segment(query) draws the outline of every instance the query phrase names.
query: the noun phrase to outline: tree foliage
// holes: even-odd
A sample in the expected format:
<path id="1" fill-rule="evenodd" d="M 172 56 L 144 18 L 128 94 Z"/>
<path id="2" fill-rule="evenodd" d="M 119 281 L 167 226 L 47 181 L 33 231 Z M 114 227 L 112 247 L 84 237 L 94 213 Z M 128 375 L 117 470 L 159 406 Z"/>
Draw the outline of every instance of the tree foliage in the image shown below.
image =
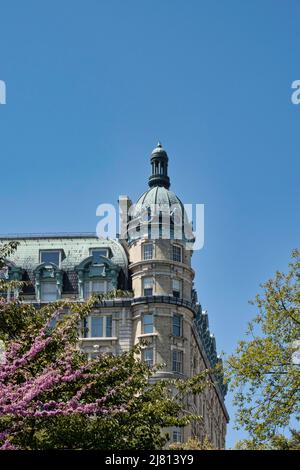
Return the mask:
<path id="1" fill-rule="evenodd" d="M 299 347 L 296 343 L 300 338 L 300 253 L 297 249 L 293 254 L 288 273 L 276 272 L 275 277 L 262 285 L 263 292 L 257 296 L 252 304 L 257 307 L 258 313 L 249 326 L 247 333 L 248 339 L 244 341 L 240 341 L 236 351 L 228 360 L 228 369 L 231 380 L 231 386 L 235 393 L 234 402 L 237 408 L 237 427 L 244 427 L 249 434 L 250 439 L 241 444 L 253 448 L 273 448 L 281 429 L 288 426 L 292 418 L 299 418 L 300 400 L 300 368 L 293 363 L 293 356 Z"/>

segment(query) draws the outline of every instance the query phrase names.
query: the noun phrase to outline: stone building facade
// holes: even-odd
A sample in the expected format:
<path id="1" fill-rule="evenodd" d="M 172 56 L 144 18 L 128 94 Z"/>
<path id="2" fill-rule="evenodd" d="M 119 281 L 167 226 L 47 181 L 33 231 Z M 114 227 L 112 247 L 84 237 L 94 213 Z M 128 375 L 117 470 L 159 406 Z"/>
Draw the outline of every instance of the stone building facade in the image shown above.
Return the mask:
<path id="1" fill-rule="evenodd" d="M 205 369 L 222 363 L 217 354 L 215 340 L 209 329 L 208 316 L 199 303 L 193 284 L 195 274 L 191 265 L 193 236 L 191 230 L 182 230 L 185 214 L 183 205 L 177 196 L 169 190 L 168 155 L 159 143 L 151 155 L 152 174 L 149 179 L 149 189 L 142 195 L 134 206 L 129 203 L 129 214 L 125 216 L 126 235 L 115 239 L 100 239 L 93 234 L 21 235 L 0 238 L 0 243 L 16 238 L 19 242 L 18 248 L 7 261 L 7 265 L 0 275 L 13 279 L 29 281 L 21 292 L 7 292 L 8 298 L 20 296 L 23 302 L 46 303 L 60 299 L 69 299 L 81 302 L 93 294 L 106 293 L 116 289 L 131 292 L 131 296 L 102 300 L 87 320 L 80 341 L 81 348 L 91 359 L 101 352 L 120 354 L 143 340 L 142 359 L 149 364 L 164 364 L 157 374 L 156 378 L 190 377 Z M 193 411 L 203 416 L 203 422 L 181 429 L 169 429 L 172 441 L 186 441 L 191 435 L 203 440 L 205 436 L 218 448 L 225 448 L 226 425 L 229 419 L 224 402 L 226 391 L 221 372 L 216 376 L 211 376 L 212 386 L 199 395 L 191 397 L 189 405 Z M 169 236 L 165 236 L 165 215 L 169 215 Z"/>

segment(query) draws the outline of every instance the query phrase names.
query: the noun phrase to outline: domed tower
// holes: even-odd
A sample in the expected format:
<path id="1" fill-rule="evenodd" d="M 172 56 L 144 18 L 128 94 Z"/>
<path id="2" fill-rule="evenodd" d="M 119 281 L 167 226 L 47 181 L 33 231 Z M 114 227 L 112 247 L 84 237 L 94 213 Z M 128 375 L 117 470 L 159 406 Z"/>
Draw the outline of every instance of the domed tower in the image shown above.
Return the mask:
<path id="1" fill-rule="evenodd" d="M 160 376 L 190 376 L 190 353 L 189 344 L 191 333 L 191 326 L 194 316 L 192 293 L 194 272 L 191 266 L 191 262 L 193 235 L 182 203 L 175 193 L 169 190 L 170 184 L 168 173 L 168 155 L 159 142 L 150 157 L 152 172 L 149 178 L 149 189 L 141 195 L 137 202 L 131 209 L 128 231 L 129 235 L 128 247 L 130 262 L 130 272 L 134 297 L 132 305 L 133 311 L 133 323 L 134 341 L 147 340 L 147 345 L 143 351 L 144 360 L 152 364 L 165 364 L 164 368 L 159 372 Z"/>

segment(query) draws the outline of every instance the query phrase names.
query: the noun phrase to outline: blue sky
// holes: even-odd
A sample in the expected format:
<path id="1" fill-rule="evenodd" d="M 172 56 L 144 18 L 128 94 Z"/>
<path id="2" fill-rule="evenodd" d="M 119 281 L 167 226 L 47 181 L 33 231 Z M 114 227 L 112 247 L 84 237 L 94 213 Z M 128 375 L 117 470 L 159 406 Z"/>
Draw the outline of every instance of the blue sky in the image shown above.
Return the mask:
<path id="1" fill-rule="evenodd" d="M 205 247 L 193 256 L 197 287 L 202 305 L 209 310 L 211 330 L 215 333 L 219 351 L 231 352 L 245 330 L 247 322 L 256 312 L 247 303 L 259 291 L 259 283 L 271 276 L 276 269 L 285 269 L 292 249 L 299 245 L 299 141 L 300 107 L 291 103 L 291 82 L 300 78 L 299 61 L 299 23 L 300 5 L 298 1 L 261 0 L 241 1 L 203 0 L 99 1 L 95 0 L 33 1 L 0 0 L 0 77 L 7 85 L 7 105 L 0 105 L 1 210 L 0 233 L 82 231 L 94 231 L 97 223 L 96 206 L 102 202 L 115 202 L 120 194 L 127 194 L 135 200 L 146 188 L 150 171 L 149 154 L 160 138 L 169 155 L 171 187 L 185 203 L 205 203 Z M 243 434 L 233 431 L 233 412 L 229 395 L 227 405 L 232 418 L 228 433 L 228 446 Z"/>

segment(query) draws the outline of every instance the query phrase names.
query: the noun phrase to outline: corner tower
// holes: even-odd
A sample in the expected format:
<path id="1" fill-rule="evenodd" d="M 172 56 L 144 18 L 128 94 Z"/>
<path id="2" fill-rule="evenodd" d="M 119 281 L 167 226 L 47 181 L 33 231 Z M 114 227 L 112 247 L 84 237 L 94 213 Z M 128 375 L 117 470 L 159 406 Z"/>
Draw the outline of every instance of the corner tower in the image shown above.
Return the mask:
<path id="1" fill-rule="evenodd" d="M 134 294 L 133 307 L 134 311 L 133 320 L 134 342 L 138 342 L 142 339 L 147 340 L 148 345 L 144 350 L 144 359 L 154 364 L 164 364 L 163 368 L 157 374 L 164 377 L 190 376 L 190 351 L 185 340 L 190 341 L 190 326 L 193 320 L 194 314 L 192 306 L 193 302 L 193 286 L 194 272 L 191 266 L 191 259 L 192 251 L 187 248 L 183 229 L 183 225 L 185 213 L 183 204 L 174 192 L 170 191 L 170 180 L 168 174 L 168 155 L 159 142 L 151 154 L 150 161 L 152 171 L 149 180 L 149 189 L 140 196 L 131 214 L 131 222 L 135 229 L 130 235 L 128 247 L 130 262 L 130 272 Z"/>
<path id="2" fill-rule="evenodd" d="M 186 378 L 191 377 L 212 366 L 221 360 L 217 357 L 214 338 L 209 332 L 207 315 L 203 313 L 193 286 L 194 272 L 191 266 L 193 235 L 183 204 L 176 194 L 170 190 L 170 180 L 168 174 L 169 158 L 160 141 L 150 155 L 151 173 L 149 180 L 149 189 L 142 194 L 135 205 L 131 208 L 128 226 L 128 236 L 129 271 L 134 296 L 131 303 L 132 321 L 132 340 L 134 344 L 147 341 L 142 350 L 142 359 L 150 365 L 163 364 L 162 368 L 155 374 L 159 378 Z M 192 412 L 206 416 L 203 423 L 196 430 L 189 426 L 183 429 L 170 430 L 174 440 L 186 440 L 192 436 L 197 436 L 201 441 L 206 435 L 217 448 L 224 448 L 225 444 L 226 423 L 229 418 L 223 401 L 224 393 L 222 378 L 212 377 L 213 387 L 203 396 L 196 397 L 191 405 Z"/>

